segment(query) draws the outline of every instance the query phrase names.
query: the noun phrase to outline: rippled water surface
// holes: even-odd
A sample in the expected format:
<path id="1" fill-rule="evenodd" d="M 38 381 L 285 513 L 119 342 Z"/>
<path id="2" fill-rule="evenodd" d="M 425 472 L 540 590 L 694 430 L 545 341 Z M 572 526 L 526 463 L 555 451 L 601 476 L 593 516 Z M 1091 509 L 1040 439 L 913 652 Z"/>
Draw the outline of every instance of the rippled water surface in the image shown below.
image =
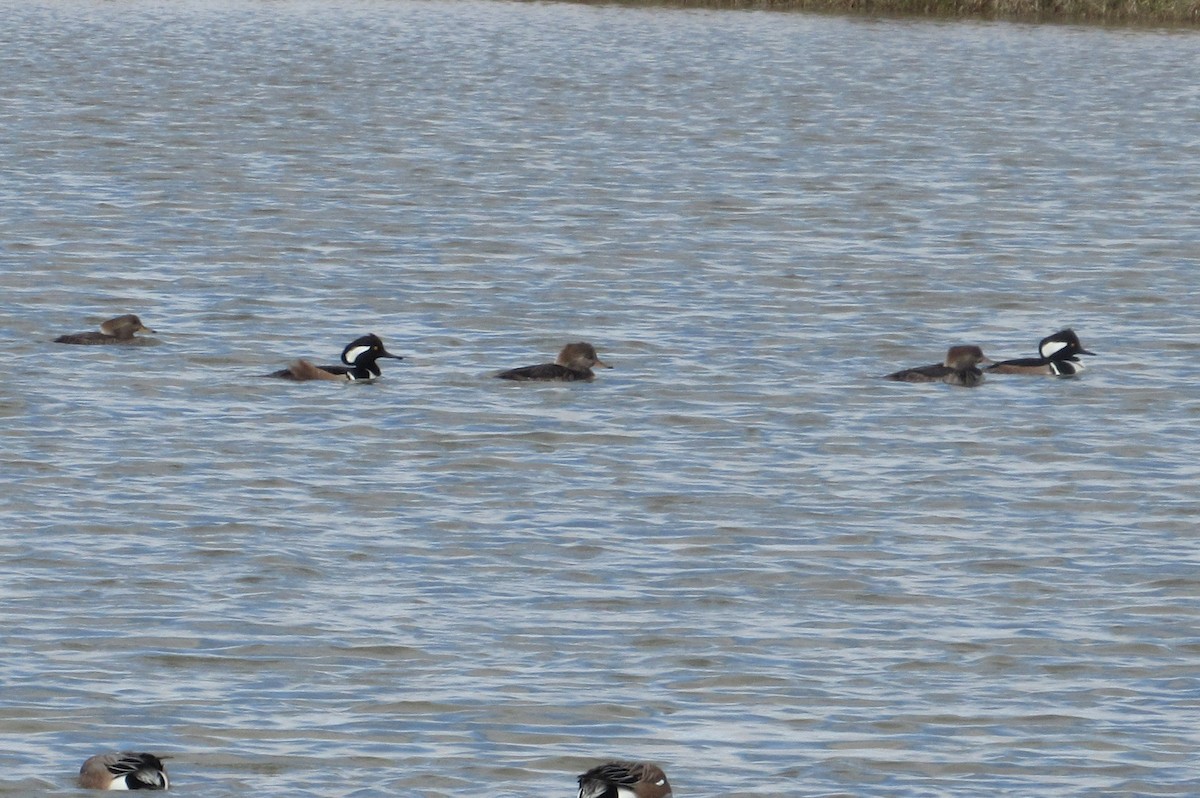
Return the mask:
<path id="1" fill-rule="evenodd" d="M 482 2 L 4 2 L 0 42 L 0 326 L 6 367 L 0 386 L 0 795 L 70 794 L 77 764 L 94 751 L 126 747 L 164 752 L 181 795 L 572 795 L 575 774 L 609 756 L 661 762 L 679 796 L 1195 795 L 1200 792 L 1200 534 L 1200 368 L 1200 36 L 1193 32 L 862 20 L 798 15 Z M 995 377 L 976 390 L 882 382 L 881 373 L 939 360 L 949 343 L 977 343 L 994 358 L 1031 356 L 1040 337 L 1070 325 L 1097 354 L 1077 380 Z M 376 384 L 287 383 L 259 378 L 300 355 L 328 363 L 352 337 L 372 330 L 402 355 Z M 614 367 L 589 384 L 519 385 L 490 378 L 497 369 L 547 360 L 570 340 L 591 340 Z M 155 347 L 68 347 L 50 341 L 129 311 L 157 330 Z"/>

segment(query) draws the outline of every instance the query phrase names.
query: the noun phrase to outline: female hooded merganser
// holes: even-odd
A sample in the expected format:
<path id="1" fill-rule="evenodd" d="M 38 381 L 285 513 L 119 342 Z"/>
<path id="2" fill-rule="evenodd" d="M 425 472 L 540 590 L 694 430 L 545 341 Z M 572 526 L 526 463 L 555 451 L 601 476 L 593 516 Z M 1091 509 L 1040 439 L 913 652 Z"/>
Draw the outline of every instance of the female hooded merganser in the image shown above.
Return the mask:
<path id="1" fill-rule="evenodd" d="M 167 790 L 169 786 L 168 776 L 160 757 L 149 753 L 135 752 L 113 752 L 93 756 L 84 762 L 80 770 L 79 782 L 81 787 L 89 789 L 114 790 Z"/>
<path id="2" fill-rule="evenodd" d="M 593 367 L 613 368 L 599 359 L 594 346 L 587 342 L 569 343 L 562 348 L 555 362 L 512 369 L 495 374 L 497 378 L 519 381 L 590 381 L 594 379 Z"/>
<path id="3" fill-rule="evenodd" d="M 579 798 L 670 798 L 672 791 L 664 772 L 659 766 L 651 763 L 613 761 L 597 766 L 578 776 L 579 790 Z"/>
<path id="4" fill-rule="evenodd" d="M 381 371 L 376 361 L 380 358 L 404 359 L 403 357 L 387 352 L 381 339 L 372 333 L 357 338 L 344 348 L 341 359 L 344 365 L 317 366 L 301 358 L 285 368 L 265 376 L 299 381 L 316 380 L 335 380 L 348 381 L 371 380 L 381 376 Z"/>
<path id="5" fill-rule="evenodd" d="M 1083 347 L 1079 339 L 1072 329 L 1068 328 L 1055 333 L 1041 340 L 1038 347 L 1040 358 L 1025 358 L 1002 361 L 989 366 L 986 371 L 1005 374 L 1073 376 L 1084 369 L 1083 363 L 1078 359 L 1077 355 L 1095 355 Z"/>
<path id="6" fill-rule="evenodd" d="M 107 320 L 100 325 L 100 332 L 86 332 L 62 335 L 55 339 L 56 343 L 91 345 L 102 344 L 142 344 L 149 343 L 151 339 L 135 338 L 135 334 L 139 332 L 155 333 L 155 331 L 145 326 L 136 314 L 127 314 Z"/>
<path id="7" fill-rule="evenodd" d="M 887 375 L 884 379 L 906 382 L 920 383 L 941 381 L 947 384 L 971 387 L 980 384 L 984 379 L 982 371 L 978 368 L 978 364 L 991 362 L 983 353 L 980 347 L 969 345 L 958 345 L 950 348 L 943 363 L 903 370 Z"/>

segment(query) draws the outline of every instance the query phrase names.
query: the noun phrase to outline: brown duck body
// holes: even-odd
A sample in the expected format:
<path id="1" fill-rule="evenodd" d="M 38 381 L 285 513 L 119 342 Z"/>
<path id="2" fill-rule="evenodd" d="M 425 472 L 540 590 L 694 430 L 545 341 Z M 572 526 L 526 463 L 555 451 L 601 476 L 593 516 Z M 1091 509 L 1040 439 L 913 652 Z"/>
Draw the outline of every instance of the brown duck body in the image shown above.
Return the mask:
<path id="1" fill-rule="evenodd" d="M 613 761 L 594 767 L 578 777 L 579 789 L 579 798 L 669 798 L 672 794 L 671 787 L 662 769 L 655 764 L 646 762 L 631 762 Z"/>
<path id="2" fill-rule="evenodd" d="M 1054 374 L 1049 363 L 1045 362 L 1040 358 L 1025 358 L 1002 361 L 988 367 L 986 371 L 990 373 L 1001 374 L 1047 375 Z"/>
<path id="3" fill-rule="evenodd" d="M 298 359 L 285 368 L 272 373 L 267 376 L 295 381 L 326 380 L 332 380 L 347 381 L 347 367 L 330 365 L 318 366 L 305 359 Z"/>
<path id="4" fill-rule="evenodd" d="M 594 379 L 593 367 L 612 368 L 600 360 L 593 345 L 586 342 L 570 343 L 563 347 L 554 363 L 541 364 L 511 369 L 495 374 L 497 378 L 516 381 L 590 381 Z"/>
<path id="5" fill-rule="evenodd" d="M 895 381 L 915 383 L 943 382 L 947 384 L 968 387 L 976 386 L 984 380 L 983 374 L 977 365 L 989 362 L 979 346 L 959 345 L 950 348 L 943 363 L 901 370 L 888 375 L 884 378 Z"/>
<path id="6" fill-rule="evenodd" d="M 168 790 L 170 781 L 160 757 L 150 753 L 125 751 L 100 754 L 90 757 L 80 768 L 79 785 L 86 789 L 115 790 Z"/>
<path id="7" fill-rule="evenodd" d="M 58 343 L 86 345 L 106 345 L 110 344 L 139 345 L 154 343 L 153 339 L 135 337 L 138 332 L 154 333 L 155 331 L 145 326 L 136 314 L 127 314 L 107 320 L 101 324 L 99 332 L 84 332 L 59 336 L 54 340 Z"/>

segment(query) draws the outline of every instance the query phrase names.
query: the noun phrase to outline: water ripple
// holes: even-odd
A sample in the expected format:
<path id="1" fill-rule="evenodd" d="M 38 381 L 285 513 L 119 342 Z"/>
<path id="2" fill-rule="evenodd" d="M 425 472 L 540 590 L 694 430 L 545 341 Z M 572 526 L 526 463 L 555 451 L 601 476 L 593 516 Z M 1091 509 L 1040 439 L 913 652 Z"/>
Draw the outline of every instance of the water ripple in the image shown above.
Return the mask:
<path id="1" fill-rule="evenodd" d="M 0 303 L 11 368 L 0 390 L 3 637 L 0 710 L 10 754 L 0 794 L 69 793 L 76 764 L 100 748 L 137 747 L 169 753 L 176 788 L 210 794 L 368 795 L 570 794 L 574 774 L 609 756 L 660 760 L 680 796 L 1195 794 L 1197 444 L 1197 114 L 1193 33 L 840 19 L 800 15 L 543 4 L 287 0 L 268 7 L 216 3 L 6 4 L 0 66 L 8 87 L 0 139 Z M 1030 356 L 1041 336 L 1070 324 L 1098 354 L 1079 380 L 991 379 L 977 391 L 886 383 L 879 374 L 940 359 L 949 343 L 977 342 L 994 358 Z M 332 362 L 349 339 L 371 330 L 403 356 L 376 385 L 286 384 L 260 378 L 297 357 Z M 587 385 L 513 385 L 490 378 L 499 369 L 549 359 L 566 340 L 591 339 L 614 368 Z M 137 310 L 162 340 L 156 347 L 61 347 L 50 339 Z"/>

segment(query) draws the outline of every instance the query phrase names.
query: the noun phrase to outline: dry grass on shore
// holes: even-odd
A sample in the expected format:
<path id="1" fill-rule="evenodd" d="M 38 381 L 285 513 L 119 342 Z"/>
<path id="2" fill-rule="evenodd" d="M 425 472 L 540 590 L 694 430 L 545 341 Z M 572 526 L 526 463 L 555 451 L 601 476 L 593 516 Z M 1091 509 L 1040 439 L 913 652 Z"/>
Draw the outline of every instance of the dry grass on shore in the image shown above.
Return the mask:
<path id="1" fill-rule="evenodd" d="M 891 16 L 986 19 L 1038 22 L 1067 22 L 1139 26 L 1144 25 L 1200 26 L 1200 0 L 624 0 L 630 5 L 664 5 L 693 8 L 752 9 L 787 10 Z"/>

